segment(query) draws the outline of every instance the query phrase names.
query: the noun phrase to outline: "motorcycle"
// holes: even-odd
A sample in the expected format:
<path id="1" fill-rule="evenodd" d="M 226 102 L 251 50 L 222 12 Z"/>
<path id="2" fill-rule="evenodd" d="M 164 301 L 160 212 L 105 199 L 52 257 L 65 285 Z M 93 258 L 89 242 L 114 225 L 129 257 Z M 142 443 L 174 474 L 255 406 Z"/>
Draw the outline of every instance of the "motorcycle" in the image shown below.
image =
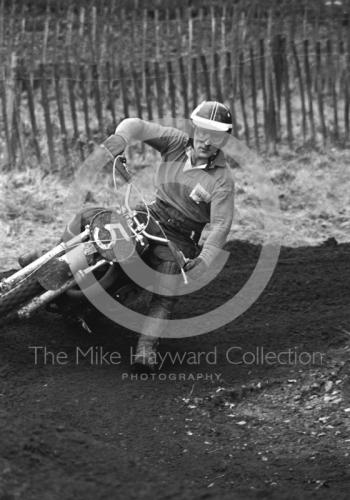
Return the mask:
<path id="1" fill-rule="evenodd" d="M 182 252 L 166 236 L 159 223 L 153 219 L 145 201 L 143 210 L 132 209 L 129 204 L 131 191 L 134 186 L 124 157 L 117 156 L 113 165 L 113 174 L 114 186 L 117 191 L 116 175 L 120 175 L 127 185 L 123 203 L 112 209 L 95 209 L 87 222 L 76 235 L 62 241 L 56 246 L 38 256 L 30 254 L 19 259 L 21 269 L 0 280 L 0 324 L 10 321 L 30 318 L 36 312 L 44 308 L 52 312 L 58 312 L 75 319 L 85 330 L 92 332 L 87 318 L 93 309 L 85 297 L 84 288 L 93 276 L 100 286 L 121 303 L 125 303 L 132 297 L 139 295 L 143 289 L 134 284 L 123 270 L 120 262 L 131 261 L 136 254 L 147 261 L 147 253 L 151 243 L 156 242 L 168 246 L 181 271 L 184 282 L 188 282 L 184 267 L 187 261 Z"/>

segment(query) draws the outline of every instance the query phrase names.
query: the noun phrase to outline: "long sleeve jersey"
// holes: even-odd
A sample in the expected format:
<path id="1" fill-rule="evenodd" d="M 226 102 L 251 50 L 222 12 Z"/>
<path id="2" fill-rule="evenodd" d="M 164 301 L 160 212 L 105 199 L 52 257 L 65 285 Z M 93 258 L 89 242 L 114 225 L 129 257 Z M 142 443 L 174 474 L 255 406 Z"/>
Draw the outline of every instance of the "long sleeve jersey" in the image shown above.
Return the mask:
<path id="1" fill-rule="evenodd" d="M 232 174 L 221 151 L 209 169 L 204 165 L 193 167 L 191 163 L 190 154 L 191 146 L 189 142 L 189 136 L 176 128 L 163 126 L 136 118 L 129 118 L 122 121 L 116 129 L 115 134 L 121 137 L 128 145 L 136 140 L 145 142 L 160 152 L 162 160 L 157 168 L 155 176 L 156 197 L 180 211 L 187 219 L 204 224 L 210 223 L 210 231 L 200 255 L 209 266 L 219 250 L 225 243 L 232 223 L 234 203 L 234 183 Z"/>

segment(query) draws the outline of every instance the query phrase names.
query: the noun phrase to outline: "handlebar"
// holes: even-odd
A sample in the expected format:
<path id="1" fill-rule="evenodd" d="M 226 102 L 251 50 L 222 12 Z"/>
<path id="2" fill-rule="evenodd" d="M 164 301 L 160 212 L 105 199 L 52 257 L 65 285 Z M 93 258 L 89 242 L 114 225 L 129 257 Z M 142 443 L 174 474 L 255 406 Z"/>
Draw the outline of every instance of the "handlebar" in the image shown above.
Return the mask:
<path id="1" fill-rule="evenodd" d="M 132 176 L 126 166 L 127 161 L 125 157 L 121 155 L 119 155 L 115 158 L 113 166 L 114 171 L 116 169 L 126 182 L 129 183 L 131 182 Z"/>
<path id="2" fill-rule="evenodd" d="M 141 233 L 149 239 L 154 241 L 167 244 L 176 261 L 180 268 L 185 284 L 188 284 L 188 280 L 184 268 L 185 265 L 188 260 L 184 255 L 182 251 L 178 249 L 176 245 L 166 237 L 155 236 L 147 232 L 146 229 L 147 225 L 141 223 L 137 218 L 135 211 L 131 208 L 129 203 L 131 192 L 133 186 L 132 182 L 132 176 L 126 166 L 126 158 L 119 154 L 114 160 L 113 169 L 113 178 L 116 191 L 115 171 L 117 170 L 123 179 L 128 183 L 127 188 L 125 193 L 124 204 L 127 210 L 127 216 L 130 221 L 134 221 L 136 225 L 136 232 L 131 226 L 130 229 L 137 235 Z M 149 216 L 150 216 L 147 204 L 144 201 Z"/>

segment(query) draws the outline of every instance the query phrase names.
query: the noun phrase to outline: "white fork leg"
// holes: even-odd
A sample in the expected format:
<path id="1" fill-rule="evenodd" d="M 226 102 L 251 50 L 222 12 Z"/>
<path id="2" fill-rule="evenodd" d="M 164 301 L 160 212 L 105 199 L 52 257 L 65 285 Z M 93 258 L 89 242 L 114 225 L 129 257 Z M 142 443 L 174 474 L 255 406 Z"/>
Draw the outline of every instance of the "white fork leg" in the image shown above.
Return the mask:
<path id="1" fill-rule="evenodd" d="M 9 277 L 4 279 L 0 283 L 0 293 L 8 291 L 13 285 L 22 280 L 27 276 L 33 272 L 39 267 L 47 262 L 54 257 L 62 253 L 66 250 L 71 246 L 81 242 L 89 233 L 89 229 L 85 229 L 83 232 L 78 235 L 67 242 L 63 242 L 58 245 L 54 248 L 37 259 L 24 268 L 15 273 Z"/>
<path id="2" fill-rule="evenodd" d="M 106 264 L 106 260 L 102 260 L 86 269 L 75 274 L 75 278 L 73 278 L 66 282 L 63 286 L 56 290 L 50 290 L 45 292 L 39 296 L 34 298 L 29 302 L 20 308 L 17 312 L 17 317 L 21 319 L 28 318 L 39 308 L 47 304 L 80 282 L 83 281 L 86 276 L 100 267 Z"/>

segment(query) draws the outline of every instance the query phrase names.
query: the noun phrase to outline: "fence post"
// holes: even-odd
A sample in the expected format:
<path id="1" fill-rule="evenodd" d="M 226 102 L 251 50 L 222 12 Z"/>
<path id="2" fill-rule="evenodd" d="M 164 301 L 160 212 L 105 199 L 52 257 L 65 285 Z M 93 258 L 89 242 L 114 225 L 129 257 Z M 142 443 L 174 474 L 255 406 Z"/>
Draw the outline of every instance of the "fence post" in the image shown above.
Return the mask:
<path id="1" fill-rule="evenodd" d="M 292 52 L 295 64 L 297 77 L 299 84 L 299 88 L 301 101 L 302 115 L 302 129 L 304 142 L 305 142 L 307 134 L 306 108 L 305 101 L 305 94 L 303 78 L 301 70 L 300 63 L 297 51 L 294 40 L 291 40 L 291 44 Z"/>
<path id="2" fill-rule="evenodd" d="M 225 65 L 223 69 L 223 87 L 222 85 L 223 92 L 225 97 L 228 97 L 231 93 L 232 90 L 233 92 L 232 85 L 232 70 L 231 66 L 232 62 L 231 57 L 231 53 L 227 50 L 224 54 L 225 61 Z"/>
<path id="3" fill-rule="evenodd" d="M 154 11 L 155 15 L 154 21 L 155 29 L 155 46 L 156 44 L 155 51 L 155 55 L 157 60 L 161 59 L 160 58 L 160 41 L 159 43 L 160 35 L 159 37 L 160 31 L 159 13 L 159 9 L 157 7 Z"/>
<path id="4" fill-rule="evenodd" d="M 99 130 L 103 137 L 104 132 L 103 113 L 102 109 L 101 94 L 100 87 L 99 83 L 100 75 L 97 63 L 93 63 L 92 68 L 93 92 L 95 100 L 95 105 L 96 115 L 98 120 Z"/>
<path id="5" fill-rule="evenodd" d="M 47 88 L 47 79 L 45 67 L 45 63 L 40 63 L 39 70 L 41 87 L 42 103 L 44 114 L 45 123 L 47 139 L 49 159 L 50 163 L 51 170 L 55 170 L 56 164 L 54 148 L 53 133 L 50 113 L 50 109 Z"/>
<path id="6" fill-rule="evenodd" d="M 315 123 L 313 106 L 312 85 L 312 80 L 310 67 L 309 56 L 309 42 L 306 38 L 303 45 L 304 53 L 304 63 L 305 73 L 306 85 L 308 101 L 308 112 L 310 124 L 312 140 L 314 144 L 316 139 Z"/>
<path id="7" fill-rule="evenodd" d="M 180 75 L 181 92 L 183 100 L 184 108 L 184 115 L 187 119 L 189 116 L 189 108 L 188 99 L 187 88 L 187 84 L 184 67 L 183 58 L 181 55 L 178 60 L 179 65 Z"/>
<path id="8" fill-rule="evenodd" d="M 203 8 L 201 5 L 199 8 L 199 21 L 198 38 L 198 47 L 202 47 L 203 40 L 202 37 L 204 29 L 203 28 L 204 15 Z"/>
<path id="9" fill-rule="evenodd" d="M 142 76 L 143 80 L 142 81 L 143 87 L 142 91 L 143 95 L 147 96 L 147 84 L 146 77 L 147 79 L 146 64 L 146 58 L 147 36 L 147 31 L 148 25 L 147 10 L 143 8 L 142 30 L 142 58 L 141 62 L 142 68 Z"/>
<path id="10" fill-rule="evenodd" d="M 267 103 L 267 143 L 268 151 L 273 153 L 276 151 L 277 129 L 275 99 L 273 63 L 271 49 L 272 18 L 273 18 L 272 10 L 270 8 L 268 17 L 267 38 L 267 48 L 265 69 L 265 73 L 267 81 L 266 83 Z"/>
<path id="11" fill-rule="evenodd" d="M 114 27 L 110 21 L 112 17 L 112 4 L 108 3 L 105 8 L 104 15 L 104 24 L 105 26 L 103 39 L 104 41 L 104 45 L 103 52 L 111 68 L 114 70 L 113 59 L 114 61 L 113 40 L 114 42 L 113 34 L 111 37 L 111 33 Z M 115 71 L 112 71 L 113 76 Z"/>
<path id="12" fill-rule="evenodd" d="M 4 80 L 4 101 L 6 104 L 6 113 L 8 124 L 8 129 L 11 153 L 9 157 L 11 156 L 14 166 L 16 163 L 16 119 L 15 115 L 16 97 L 16 72 L 17 58 L 15 52 L 11 52 L 8 57 L 9 61 L 7 69 L 8 75 L 6 73 L 6 61 L 5 59 Z"/>
<path id="13" fill-rule="evenodd" d="M 173 125 L 176 126 L 176 102 L 175 89 L 174 78 L 171 61 L 167 61 L 168 85 L 169 83 L 168 92 L 169 90 L 171 109 L 171 114 L 173 122 Z"/>
<path id="14" fill-rule="evenodd" d="M 72 48 L 76 48 L 72 43 L 73 21 L 74 23 L 74 13 L 72 7 L 72 5 L 69 5 L 67 12 L 66 34 L 65 46 L 68 54 L 69 55 Z M 76 56 L 76 51 L 75 54 Z"/>
<path id="15" fill-rule="evenodd" d="M 45 63 L 47 59 L 47 48 L 49 32 L 50 24 L 50 16 L 49 12 L 48 3 L 47 6 L 45 15 L 44 28 L 44 32 L 42 48 L 42 62 Z"/>
<path id="16" fill-rule="evenodd" d="M 197 59 L 196 57 L 192 57 L 191 64 L 191 71 L 192 79 L 191 83 L 192 95 L 192 107 L 194 108 L 197 106 L 198 102 L 198 89 L 197 68 Z"/>
<path id="17" fill-rule="evenodd" d="M 41 163 L 41 154 L 38 142 L 38 130 L 36 120 L 35 111 L 34 96 L 33 98 L 32 75 L 28 71 L 27 67 L 23 65 L 23 78 L 24 88 L 26 92 L 27 96 L 29 112 L 29 116 L 31 124 L 32 132 L 32 139 L 33 141 L 35 154 L 39 163 Z"/>
<path id="18" fill-rule="evenodd" d="M 178 5 L 178 7 L 176 7 L 176 26 L 177 32 L 178 48 L 178 52 L 181 56 L 182 52 L 183 46 L 183 37 L 182 22 L 181 9 Z"/>
<path id="19" fill-rule="evenodd" d="M 223 4 L 222 8 L 221 23 L 221 49 L 222 53 L 225 52 L 226 48 L 226 14 L 227 8 L 226 4 Z"/>
<path id="20" fill-rule="evenodd" d="M 286 117 L 287 119 L 287 131 L 288 143 L 291 150 L 293 146 L 293 139 L 294 141 L 293 134 L 292 114 L 291 101 L 290 89 L 289 72 L 289 59 L 287 51 L 284 45 L 285 58 L 284 56 L 284 65 L 283 78 L 285 94 Z"/>
<path id="21" fill-rule="evenodd" d="M 259 60 L 260 58 L 260 75 L 262 91 L 263 105 L 264 128 L 265 136 L 266 138 L 268 135 L 268 122 L 267 101 L 266 78 L 266 72 L 265 65 L 266 59 L 265 46 L 265 42 L 264 38 L 259 40 L 260 55 Z"/>
<path id="22" fill-rule="evenodd" d="M 85 83 L 86 76 L 84 64 L 81 64 L 79 70 L 80 81 L 80 85 L 83 103 L 84 122 L 85 126 L 85 130 L 90 150 L 91 136 L 90 126 L 89 111 L 89 107 L 87 93 Z"/>
<path id="23" fill-rule="evenodd" d="M 159 63 L 160 62 L 156 61 L 154 63 L 155 78 L 156 84 L 157 104 L 158 116 L 161 120 L 163 117 L 163 98 L 162 81 L 160 72 Z"/>
<path id="24" fill-rule="evenodd" d="M 338 73 L 338 66 L 335 60 L 339 52 L 333 54 L 333 46 L 331 40 L 327 40 L 327 53 L 329 57 L 329 64 L 326 65 L 329 69 L 329 83 L 332 100 L 334 127 L 333 131 L 334 135 L 334 139 L 337 141 L 339 138 L 339 131 L 338 108 L 338 102 L 336 85 Z"/>
<path id="25" fill-rule="evenodd" d="M 326 62 L 326 67 L 330 70 L 326 73 L 325 77 L 326 81 L 326 92 L 331 94 L 332 92 L 332 74 L 334 67 L 333 69 L 332 50 L 332 43 L 329 37 L 326 41 L 326 54 L 325 58 Z"/>
<path id="26" fill-rule="evenodd" d="M 94 62 L 99 59 L 98 58 L 97 35 L 97 21 L 96 17 L 97 15 L 96 8 L 96 4 L 95 6 L 92 2 L 91 7 L 92 24 L 91 27 L 91 46 L 92 58 Z"/>
<path id="27" fill-rule="evenodd" d="M 190 86 L 192 86 L 192 80 L 193 80 L 192 76 L 193 61 L 192 57 L 193 47 L 193 24 L 192 11 L 191 7 L 187 8 L 188 30 L 188 51 L 187 55 L 188 63 L 188 76 L 189 94 L 191 91 Z"/>
<path id="28" fill-rule="evenodd" d="M 110 110 L 112 118 L 113 124 L 113 128 L 115 129 L 117 124 L 116 120 L 116 116 L 114 102 L 114 96 L 113 81 L 114 79 L 112 75 L 111 64 L 109 60 L 107 60 L 105 64 L 106 73 L 107 85 L 107 93 L 108 109 Z"/>
<path id="29" fill-rule="evenodd" d="M 211 98 L 210 80 L 208 68 L 206 59 L 205 54 L 201 53 L 200 58 L 202 69 L 203 76 L 204 80 L 205 96 L 206 99 L 210 100 Z"/>
<path id="30" fill-rule="evenodd" d="M 249 129 L 246 110 L 245 104 L 245 100 L 244 77 L 244 57 L 243 52 L 240 52 L 239 57 L 239 84 L 240 98 L 242 114 L 244 126 L 244 133 L 246 142 L 249 147 L 250 140 L 249 133 Z"/>
<path id="31" fill-rule="evenodd" d="M 141 102 L 140 87 L 141 86 L 142 88 L 142 82 L 137 73 L 136 72 L 134 65 L 132 63 L 131 68 L 131 70 L 133 82 L 133 86 L 135 97 L 137 113 L 137 116 L 142 119 L 143 115 Z"/>
<path id="32" fill-rule="evenodd" d="M 2 110 L 5 134 L 7 149 L 8 162 L 12 168 L 14 165 L 14 157 L 12 149 L 11 138 L 11 132 L 9 123 L 8 118 L 7 110 L 8 110 L 6 91 L 6 81 L 5 70 L 3 66 L 0 84 L 1 85 L 0 90 L 1 94 Z"/>
<path id="33" fill-rule="evenodd" d="M 268 145 L 269 151 L 275 153 L 276 151 L 276 141 L 277 137 L 276 122 L 276 112 L 275 105 L 274 88 L 272 75 L 269 72 L 267 85 L 268 93 L 268 106 L 267 110 L 268 122 Z"/>
<path id="34" fill-rule="evenodd" d="M 270 40 L 271 51 L 270 55 L 271 59 L 271 67 L 272 73 L 271 77 L 273 77 L 275 89 L 275 98 L 276 104 L 275 108 L 276 126 L 276 131 L 279 137 L 281 133 L 281 112 L 282 90 L 284 80 L 285 60 L 286 56 L 285 43 L 285 38 L 282 34 L 277 34 L 272 36 Z M 273 22 L 271 17 L 271 23 Z"/>
<path id="35" fill-rule="evenodd" d="M 145 61 L 144 72 L 144 77 L 146 84 L 145 101 L 146 99 L 147 108 L 148 120 L 152 121 L 153 119 L 153 114 L 152 103 L 153 99 L 151 81 L 151 76 L 148 61 Z"/>
<path id="36" fill-rule="evenodd" d="M 59 52 L 57 49 L 58 47 L 58 43 L 60 32 L 60 23 L 58 19 L 54 30 L 54 34 L 53 51 L 53 63 L 55 64 L 58 62 L 59 58 L 58 56 Z"/>
<path id="37" fill-rule="evenodd" d="M 71 114 L 72 121 L 74 134 L 74 140 L 77 141 L 79 137 L 76 108 L 75 103 L 74 81 L 71 63 L 68 58 L 68 54 L 66 52 L 66 65 L 65 63 L 66 71 L 66 78 L 68 90 L 68 94 Z"/>
<path id="38" fill-rule="evenodd" d="M 14 110 L 13 114 L 14 122 L 14 127 L 16 132 L 19 148 L 21 164 L 24 164 L 26 158 L 24 145 L 23 128 L 23 122 L 21 118 L 21 81 L 17 75 L 14 82 Z"/>
<path id="39" fill-rule="evenodd" d="M 324 110 L 323 95 L 323 81 L 321 63 L 321 43 L 319 40 L 316 44 L 316 82 L 315 80 L 316 87 L 318 107 L 322 133 L 324 146 L 326 145 L 327 139 L 327 130 L 325 120 Z"/>
<path id="40" fill-rule="evenodd" d="M 79 48 L 78 52 L 79 58 L 80 60 L 84 60 L 86 51 L 86 45 L 85 28 L 86 12 L 85 8 L 82 4 L 80 7 L 79 14 L 78 35 L 78 40 Z"/>
<path id="41" fill-rule="evenodd" d="M 261 149 L 260 148 L 259 140 L 258 121 L 257 98 L 256 78 L 255 67 L 255 57 L 254 50 L 252 46 L 250 46 L 250 58 L 251 80 L 252 96 L 253 114 L 254 126 L 254 130 L 255 142 L 257 150 Z"/>
<path id="42" fill-rule="evenodd" d="M 165 32 L 166 30 L 165 36 L 167 41 L 169 41 L 171 39 L 170 20 L 170 12 L 169 7 L 167 7 L 165 13 Z M 166 43 L 165 52 L 165 60 L 168 60 L 169 58 L 169 43 Z"/>
<path id="43" fill-rule="evenodd" d="M 222 94 L 220 80 L 220 58 L 219 54 L 215 51 L 214 58 L 214 79 L 216 92 L 215 93 L 216 96 L 218 101 L 222 102 L 223 99 Z"/>
<path id="44" fill-rule="evenodd" d="M 238 129 L 236 108 L 235 103 L 235 99 L 236 95 L 235 88 L 233 81 L 233 73 L 231 63 L 232 59 L 231 58 L 231 52 L 227 51 L 226 54 L 226 66 L 224 70 L 224 79 L 226 87 L 225 87 L 225 94 L 229 100 L 232 115 L 233 129 L 233 135 L 238 138 Z M 230 92 L 232 89 L 232 93 Z"/>
<path id="45" fill-rule="evenodd" d="M 211 5 L 210 8 L 211 30 L 211 50 L 210 65 L 212 69 L 210 73 L 210 87 L 213 95 L 215 95 L 215 77 L 214 70 L 215 64 L 216 42 L 216 18 L 215 5 Z"/>
<path id="46" fill-rule="evenodd" d="M 124 118 L 125 118 L 129 117 L 129 105 L 127 88 L 126 84 L 124 68 L 122 63 L 120 61 L 119 66 L 119 74 L 121 86 L 122 93 L 123 107 Z"/>
<path id="47" fill-rule="evenodd" d="M 28 9 L 27 4 L 23 3 L 20 15 L 20 19 L 21 29 L 19 34 L 18 53 L 22 56 L 24 55 L 27 47 L 27 45 L 26 38 L 27 40 L 26 32 L 27 20 L 29 16 L 28 15 Z M 0 15 L 2 15 L 1 12 Z"/>
<path id="48" fill-rule="evenodd" d="M 63 152 L 66 162 L 70 161 L 68 149 L 67 138 L 67 133 L 65 121 L 64 110 L 61 91 L 60 84 L 60 72 L 59 65 L 56 63 L 54 66 L 54 72 L 55 92 L 58 112 L 58 116 L 60 124 L 62 146 Z"/>
<path id="49" fill-rule="evenodd" d="M 30 53 L 28 58 L 30 62 L 30 67 L 34 67 L 36 62 L 35 53 L 35 49 L 38 45 L 36 39 L 36 31 L 34 30 L 32 30 L 31 34 L 30 49 L 29 51 Z"/>

